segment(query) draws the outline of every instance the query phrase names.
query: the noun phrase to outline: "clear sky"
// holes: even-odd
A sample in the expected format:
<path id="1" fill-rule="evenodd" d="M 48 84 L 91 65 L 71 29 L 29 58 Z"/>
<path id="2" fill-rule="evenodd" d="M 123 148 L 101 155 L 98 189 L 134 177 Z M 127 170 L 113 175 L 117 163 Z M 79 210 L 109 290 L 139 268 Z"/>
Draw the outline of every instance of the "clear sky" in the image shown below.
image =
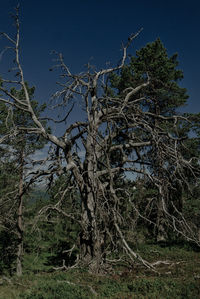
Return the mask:
<path id="1" fill-rule="evenodd" d="M 14 32 L 13 21 L 9 18 L 9 14 L 19 1 L 21 5 L 21 19 L 23 64 L 26 79 L 30 84 L 36 86 L 36 96 L 39 101 L 45 101 L 56 87 L 55 83 L 58 78 L 53 72 L 49 72 L 49 68 L 53 65 L 52 58 L 50 54 L 51 50 L 56 50 L 63 53 L 66 61 L 72 72 L 80 72 L 88 61 L 100 68 L 104 67 L 109 60 L 113 65 L 120 60 L 121 42 L 127 40 L 128 36 L 143 27 L 143 31 L 135 42 L 131 53 L 159 37 L 167 49 L 170 56 L 177 51 L 179 55 L 180 67 L 184 72 L 184 79 L 180 85 L 187 88 L 190 96 L 189 103 L 187 110 L 191 112 L 200 112 L 200 40 L 200 1 L 196 0 L 173 0 L 162 1 L 154 0 L 60 0 L 0 0 L 0 31 Z M 0 61 L 0 71 L 5 68 L 5 62 Z M 2 44 L 0 39 L 0 49 Z"/>

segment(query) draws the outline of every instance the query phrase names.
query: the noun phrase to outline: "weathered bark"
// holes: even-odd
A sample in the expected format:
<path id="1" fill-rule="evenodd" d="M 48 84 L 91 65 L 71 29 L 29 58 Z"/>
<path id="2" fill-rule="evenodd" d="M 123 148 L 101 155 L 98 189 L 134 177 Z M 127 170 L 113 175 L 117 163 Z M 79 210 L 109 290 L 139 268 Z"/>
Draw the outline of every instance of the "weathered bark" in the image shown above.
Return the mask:
<path id="1" fill-rule="evenodd" d="M 157 217 L 156 221 L 157 227 L 156 238 L 157 242 L 165 242 L 167 240 L 166 223 L 166 217 L 163 210 L 163 206 L 161 197 L 159 195 L 157 206 Z"/>
<path id="2" fill-rule="evenodd" d="M 103 248 L 102 243 L 101 233 L 99 229 L 98 228 L 97 217 L 95 211 L 95 198 L 93 198 L 93 194 L 90 193 L 83 201 L 82 206 L 82 231 L 80 234 L 80 249 L 81 261 L 85 264 L 89 266 L 90 270 L 94 271 L 95 272 L 99 272 L 100 264 L 102 260 Z"/>
<path id="3" fill-rule="evenodd" d="M 102 262 L 103 246 L 102 247 L 103 242 L 101 236 L 101 232 L 99 228 L 98 202 L 99 196 L 99 192 L 97 175 L 97 161 L 95 152 L 96 144 L 95 139 L 90 136 L 88 138 L 86 147 L 87 151 L 86 159 L 84 165 L 85 171 L 85 175 L 83 175 L 84 183 L 84 187 L 82 191 L 82 231 L 80 235 L 81 255 L 82 262 L 88 265 L 91 271 L 95 272 L 99 272 L 100 266 L 101 260 Z"/>

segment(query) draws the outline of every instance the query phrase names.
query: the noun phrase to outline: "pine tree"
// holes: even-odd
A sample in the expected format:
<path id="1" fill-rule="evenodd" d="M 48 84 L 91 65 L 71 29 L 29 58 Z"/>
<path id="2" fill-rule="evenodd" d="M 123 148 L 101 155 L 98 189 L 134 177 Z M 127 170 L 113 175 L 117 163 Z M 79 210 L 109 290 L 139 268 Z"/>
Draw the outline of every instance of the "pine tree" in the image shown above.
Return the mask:
<path id="1" fill-rule="evenodd" d="M 167 51 L 159 38 L 155 41 L 148 44 L 143 48 L 136 52 L 136 56 L 132 56 L 129 64 L 125 66 L 118 75 L 112 75 L 110 80 L 112 88 L 117 89 L 119 97 L 126 88 L 137 86 L 149 78 L 150 83 L 137 94 L 133 96 L 132 100 L 140 98 L 139 107 L 141 110 L 145 111 L 149 122 L 153 124 L 155 128 L 161 128 L 165 130 L 166 134 L 170 134 L 179 138 L 187 138 L 191 128 L 183 130 L 184 121 L 179 122 L 179 127 L 175 127 L 173 123 L 165 122 L 163 121 L 162 116 L 169 117 L 179 114 L 178 109 L 183 106 L 186 105 L 188 97 L 186 89 L 179 86 L 179 82 L 183 77 L 183 72 L 177 68 L 178 64 L 177 57 L 177 53 L 168 58 Z M 162 154 L 156 151 L 156 145 L 152 144 L 147 152 L 141 154 L 136 152 L 135 154 L 140 159 L 144 161 L 149 169 L 159 180 L 170 174 L 170 167 L 173 167 L 168 159 L 168 169 L 166 172 L 166 162 Z M 166 240 L 167 236 L 163 211 L 162 202 L 158 194 L 157 207 L 157 217 L 156 221 L 157 227 L 157 241 Z M 171 182 L 172 186 L 176 189 L 176 194 L 170 194 L 172 201 L 173 199 L 181 210 L 182 205 L 182 195 L 179 186 Z M 160 143 L 165 142 L 164 136 L 158 136 L 157 140 L 154 140 L 155 143 Z M 140 134 L 136 129 L 134 134 Z M 126 132 L 124 132 L 124 139 L 126 139 Z"/>
<path id="2" fill-rule="evenodd" d="M 138 83 L 143 83 L 147 76 L 150 78 L 150 84 L 145 88 L 140 91 L 140 96 L 144 98 L 142 102 L 143 106 L 148 108 L 150 112 L 156 113 L 156 111 L 163 115 L 167 116 L 172 115 L 175 111 L 175 109 L 185 105 L 188 98 L 187 92 L 185 88 L 181 88 L 178 83 L 183 77 L 183 72 L 177 69 L 178 64 L 177 57 L 177 53 L 168 58 L 167 51 L 159 38 L 155 42 L 147 44 L 145 47 L 136 52 L 136 56 L 132 56 L 129 64 L 123 68 L 119 76 L 113 75 L 111 82 L 113 87 L 118 89 L 120 94 L 125 88 L 132 86 L 137 86 Z"/>
<path id="3" fill-rule="evenodd" d="M 27 127 L 33 125 L 32 120 L 28 112 L 20 109 L 20 107 L 15 107 L 11 110 L 4 104 L 1 103 L 1 123 L 0 136 L 4 139 L 3 146 L 1 146 L 1 151 L 5 152 L 2 157 L 5 161 L 5 153 L 7 153 L 8 159 L 7 163 L 11 163 L 14 167 L 16 175 L 14 180 L 19 183 L 15 187 L 14 199 L 16 200 L 16 203 L 12 217 L 17 218 L 15 223 L 17 238 L 17 249 L 16 254 L 17 258 L 16 265 L 16 272 L 19 277 L 22 273 L 23 240 L 23 197 L 26 191 L 25 186 L 24 178 L 26 165 L 31 154 L 33 154 L 36 150 L 44 147 L 45 143 L 44 139 L 38 137 L 34 132 L 31 134 L 27 134 L 19 128 Z M 39 115 L 45 109 L 45 105 L 39 106 L 37 102 L 33 100 L 34 93 L 35 87 L 29 88 L 27 83 L 26 85 L 29 95 L 32 100 L 32 104 L 35 111 L 36 115 Z M 23 90 L 17 90 L 13 87 L 10 92 L 13 96 L 17 96 L 23 102 L 25 96 Z M 4 177 L 8 176 L 6 170 L 3 174 Z M 8 195 L 7 190 L 4 190 L 5 195 Z"/>

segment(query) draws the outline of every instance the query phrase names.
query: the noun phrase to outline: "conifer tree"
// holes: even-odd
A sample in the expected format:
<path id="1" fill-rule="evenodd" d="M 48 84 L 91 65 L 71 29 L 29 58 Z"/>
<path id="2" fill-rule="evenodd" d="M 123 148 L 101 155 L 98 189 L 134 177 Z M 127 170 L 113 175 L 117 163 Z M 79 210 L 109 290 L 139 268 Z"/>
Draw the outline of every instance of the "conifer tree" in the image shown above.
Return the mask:
<path id="1" fill-rule="evenodd" d="M 162 117 L 171 117 L 181 113 L 177 109 L 185 105 L 186 105 L 188 97 L 187 90 L 179 86 L 179 82 L 183 77 L 183 72 L 177 68 L 178 64 L 177 57 L 177 53 L 169 57 L 167 51 L 159 38 L 158 39 L 137 51 L 135 56 L 132 56 L 128 65 L 124 66 L 119 75 L 113 74 L 111 77 L 111 87 L 117 89 L 118 95 L 122 95 L 124 90 L 142 83 L 148 76 L 150 83 L 146 87 L 140 90 L 139 94 L 133 95 L 132 100 L 140 98 L 139 107 L 141 110 L 145 110 L 149 118 L 149 122 L 153 123 L 155 128 L 162 128 L 166 133 L 179 138 L 187 138 L 192 126 L 189 129 L 188 124 L 184 127 L 184 120 L 180 122 L 178 126 L 168 122 L 164 123 Z M 166 161 L 164 157 L 156 149 L 156 143 L 160 143 L 163 142 L 162 136 L 158 136 L 158 140 L 154 140 L 155 146 L 152 144 L 147 152 L 144 152 L 142 157 L 136 151 L 136 157 L 138 154 L 138 161 L 142 160 L 151 173 L 160 180 L 165 176 L 170 174 L 170 161 Z M 166 240 L 167 236 L 165 225 L 165 218 L 163 212 L 162 202 L 158 194 L 157 207 L 157 217 L 156 221 L 157 227 L 157 241 Z M 171 197 L 176 203 L 178 208 L 182 209 L 182 196 L 180 186 L 171 182 L 172 185 L 177 192 L 172 192 Z M 166 162 L 168 165 L 168 173 L 164 171 Z M 136 129 L 134 134 L 140 134 Z M 126 139 L 126 132 L 124 132 L 124 139 Z M 191 157 L 191 151 L 189 154 Z"/>
<path id="2" fill-rule="evenodd" d="M 19 277 L 22 273 L 23 240 L 23 197 L 26 191 L 25 186 L 25 173 L 26 165 L 31 154 L 34 154 L 35 151 L 44 147 L 45 143 L 44 138 L 39 138 L 34 132 L 31 134 L 26 134 L 21 128 L 34 125 L 30 116 L 26 111 L 20 109 L 20 107 L 15 107 L 11 110 L 7 105 L 1 102 L 1 113 L 0 120 L 1 124 L 0 129 L 0 137 L 4 140 L 1 145 L 2 157 L 6 163 L 6 167 L 2 172 L 2 177 L 6 180 L 6 184 L 9 184 L 8 176 L 14 177 L 6 170 L 12 163 L 13 169 L 12 173 L 15 173 L 15 184 L 11 185 L 13 193 L 11 198 L 16 202 L 11 215 L 12 220 L 11 221 L 15 227 L 15 234 L 17 235 L 16 246 L 17 246 L 16 255 L 17 259 L 16 264 L 16 272 Z M 35 87 L 30 88 L 26 82 L 27 90 L 32 102 L 33 107 L 38 117 L 45 108 L 45 105 L 39 106 L 37 102 L 33 100 Z M 18 97 L 23 102 L 25 96 L 23 90 L 16 90 L 15 88 L 11 88 L 11 94 Z M 3 199 L 6 196 L 11 203 L 10 194 L 5 187 Z M 5 205 L 5 198 L 2 202 L 2 205 Z"/>

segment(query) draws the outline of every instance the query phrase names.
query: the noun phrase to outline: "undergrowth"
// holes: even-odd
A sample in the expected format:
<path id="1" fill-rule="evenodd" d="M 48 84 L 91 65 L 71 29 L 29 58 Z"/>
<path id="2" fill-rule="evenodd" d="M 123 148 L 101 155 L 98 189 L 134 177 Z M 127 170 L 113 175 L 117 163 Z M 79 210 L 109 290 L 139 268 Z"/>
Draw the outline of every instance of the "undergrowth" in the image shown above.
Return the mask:
<path id="1" fill-rule="evenodd" d="M 24 299 L 54 299 L 67 298 L 71 299 L 86 298 L 112 298 L 116 299 L 135 298 L 177 298 L 189 298 L 196 299 L 200 298 L 200 267 L 199 252 L 190 247 L 186 247 L 178 245 L 164 245 L 160 246 L 159 245 L 141 245 L 138 249 L 144 258 L 149 259 L 153 262 L 158 261 L 162 261 L 156 267 L 158 274 L 146 269 L 140 265 L 136 264 L 132 266 L 124 265 L 116 265 L 115 270 L 110 273 L 98 275 L 92 275 L 84 269 L 73 269 L 63 272 L 48 272 L 30 273 L 23 275 L 21 278 L 13 277 L 9 279 L 0 278 L 0 299 L 7 299 L 15 298 Z"/>

